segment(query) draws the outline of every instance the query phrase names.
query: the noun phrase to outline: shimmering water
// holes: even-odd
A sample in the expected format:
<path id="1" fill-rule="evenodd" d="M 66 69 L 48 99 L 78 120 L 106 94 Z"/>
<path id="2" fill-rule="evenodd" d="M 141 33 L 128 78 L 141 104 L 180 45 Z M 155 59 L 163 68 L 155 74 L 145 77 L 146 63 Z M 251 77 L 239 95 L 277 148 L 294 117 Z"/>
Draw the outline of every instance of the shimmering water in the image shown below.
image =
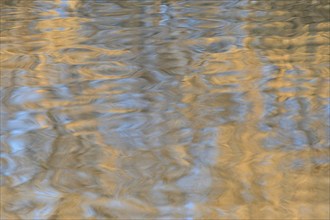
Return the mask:
<path id="1" fill-rule="evenodd" d="M 329 63 L 330 4 L 328 0 L 185 0 L 1 0 L 1 219 L 177 219 L 329 219 Z"/>

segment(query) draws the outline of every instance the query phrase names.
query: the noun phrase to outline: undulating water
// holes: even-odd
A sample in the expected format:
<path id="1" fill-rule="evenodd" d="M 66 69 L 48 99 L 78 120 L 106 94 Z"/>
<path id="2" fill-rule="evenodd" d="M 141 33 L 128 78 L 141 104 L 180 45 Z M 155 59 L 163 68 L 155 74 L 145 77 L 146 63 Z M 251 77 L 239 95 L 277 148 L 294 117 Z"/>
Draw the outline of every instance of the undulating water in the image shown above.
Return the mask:
<path id="1" fill-rule="evenodd" d="M 69 220 L 78 219 L 224 219 L 329 219 L 329 163 L 329 52 L 330 4 L 327 0 L 115 0 L 1 0 L 1 219 Z"/>

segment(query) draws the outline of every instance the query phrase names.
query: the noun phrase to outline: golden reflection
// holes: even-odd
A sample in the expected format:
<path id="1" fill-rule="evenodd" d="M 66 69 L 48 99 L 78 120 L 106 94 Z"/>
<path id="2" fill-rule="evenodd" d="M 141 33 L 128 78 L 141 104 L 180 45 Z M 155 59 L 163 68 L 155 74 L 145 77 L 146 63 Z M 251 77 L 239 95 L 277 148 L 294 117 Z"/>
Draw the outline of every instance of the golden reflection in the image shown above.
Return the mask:
<path id="1" fill-rule="evenodd" d="M 1 166 L 3 173 L 1 180 L 1 219 L 329 219 L 329 118 L 328 114 L 329 84 L 329 24 L 327 11 L 329 4 L 322 1 L 184 1 L 168 0 L 164 1 L 68 0 L 43 1 L 39 0 L 5 0 L 0 2 L 3 11 L 1 15 Z"/>

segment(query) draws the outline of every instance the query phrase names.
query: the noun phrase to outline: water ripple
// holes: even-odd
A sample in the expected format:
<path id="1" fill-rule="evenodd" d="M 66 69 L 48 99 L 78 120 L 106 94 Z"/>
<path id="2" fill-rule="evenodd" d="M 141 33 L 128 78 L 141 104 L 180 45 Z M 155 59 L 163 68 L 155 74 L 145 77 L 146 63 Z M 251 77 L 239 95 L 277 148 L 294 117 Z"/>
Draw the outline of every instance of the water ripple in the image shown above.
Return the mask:
<path id="1" fill-rule="evenodd" d="M 1 85 L 0 89 L 1 109 L 1 157 L 1 219 L 329 219 L 329 141 L 330 137 L 329 98 L 329 50 L 330 6 L 327 0 L 292 0 L 288 1 L 234 0 L 215 1 L 179 0 L 168 1 L 108 0 L 2 0 L 1 4 Z"/>

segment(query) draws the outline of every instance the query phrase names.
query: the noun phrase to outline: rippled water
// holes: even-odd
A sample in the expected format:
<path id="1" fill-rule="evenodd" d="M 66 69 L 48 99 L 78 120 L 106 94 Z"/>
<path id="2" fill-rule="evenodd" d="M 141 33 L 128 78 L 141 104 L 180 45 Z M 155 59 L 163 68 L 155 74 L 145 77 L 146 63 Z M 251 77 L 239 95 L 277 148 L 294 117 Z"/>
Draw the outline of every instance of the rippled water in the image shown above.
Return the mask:
<path id="1" fill-rule="evenodd" d="M 1 219 L 244 219 L 329 219 L 329 213 L 329 53 L 330 3 L 326 0 L 211 0 L 189 0 L 183 1 L 167 0 L 1 0 L 1 188 Z"/>

